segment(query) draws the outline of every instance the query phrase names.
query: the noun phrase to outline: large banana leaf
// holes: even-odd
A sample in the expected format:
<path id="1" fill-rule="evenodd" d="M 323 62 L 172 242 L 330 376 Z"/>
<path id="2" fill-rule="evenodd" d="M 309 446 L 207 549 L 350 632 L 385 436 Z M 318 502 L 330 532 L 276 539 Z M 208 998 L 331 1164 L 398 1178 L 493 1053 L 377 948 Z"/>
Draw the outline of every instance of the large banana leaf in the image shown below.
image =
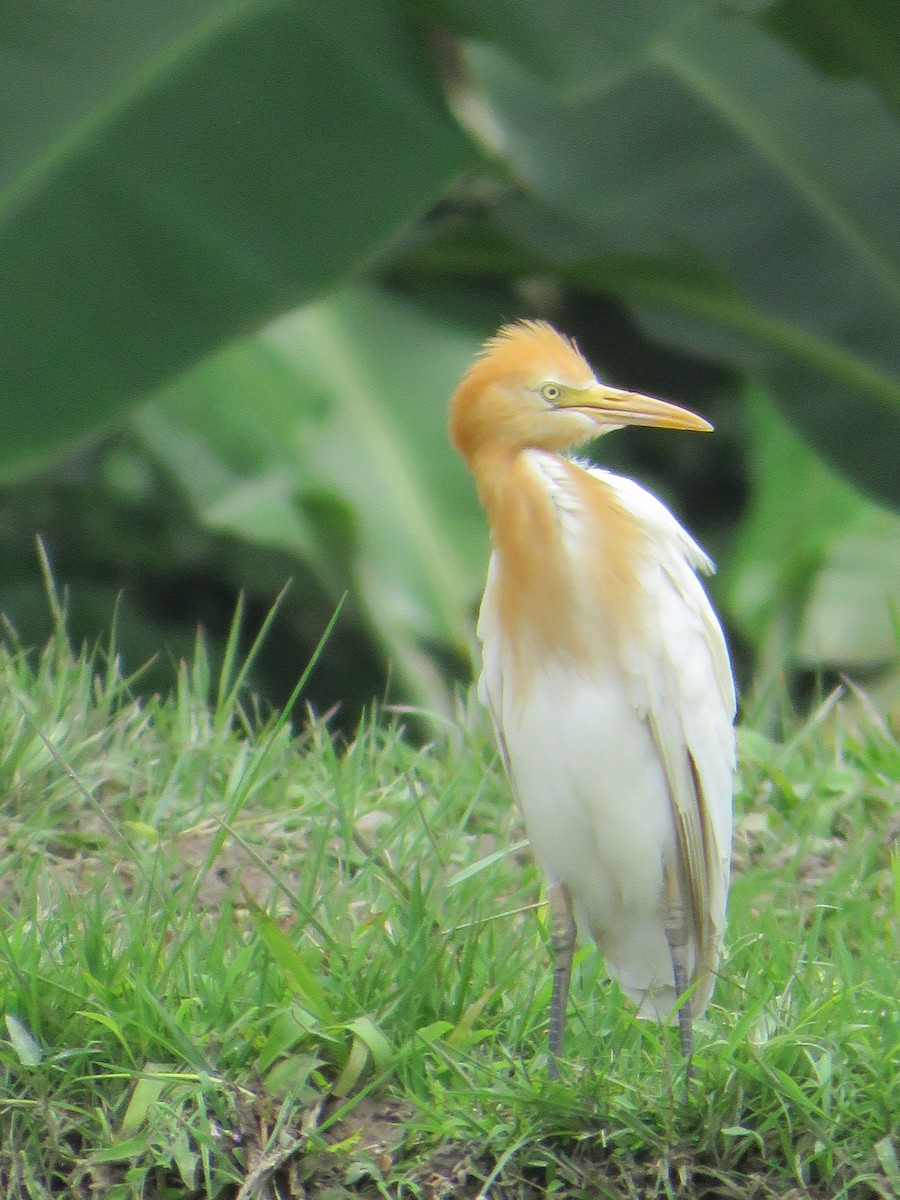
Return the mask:
<path id="1" fill-rule="evenodd" d="M 879 508 L 826 466 L 796 437 L 765 396 L 757 393 L 747 397 L 752 476 L 750 507 L 723 569 L 724 597 L 735 625 L 761 650 L 757 666 L 760 684 L 768 684 L 786 663 L 866 672 L 897 663 L 899 651 L 895 624 L 900 608 L 900 515 Z"/>
<path id="2" fill-rule="evenodd" d="M 900 116 L 900 75 L 897 65 L 900 60 L 900 8 L 894 0 L 779 0 L 768 8 L 763 17 L 764 24 L 804 54 L 819 70 L 838 79 L 860 78 L 869 82 Z"/>
<path id="3" fill-rule="evenodd" d="M 88 431 L 238 334 L 346 280 L 445 191 L 448 183 L 478 155 L 449 117 L 413 32 L 391 0 L 92 0 L 5 0 L 0 7 L 0 398 L 3 414 L 0 472 L 11 473 Z"/>
<path id="4" fill-rule="evenodd" d="M 557 263 L 582 286 L 617 292 L 632 303 L 654 332 L 696 352 L 745 366 L 819 449 L 881 496 L 900 499 L 897 447 L 900 436 L 900 130 L 891 112 L 866 82 L 826 79 L 798 54 L 747 16 L 719 14 L 701 5 L 687 19 L 659 23 L 652 36 L 633 40 L 630 55 L 615 63 L 599 55 L 598 69 L 571 98 L 526 71 L 506 52 L 473 45 L 467 60 L 490 117 L 470 101 L 460 108 L 483 139 L 500 148 L 512 170 L 544 207 L 538 218 L 514 231 L 532 254 Z M 597 5 L 589 29 L 600 45 L 599 25 L 629 20 L 622 7 Z M 647 5 L 639 5 L 632 25 L 645 21 Z M 507 52 L 518 48 L 511 34 L 503 43 Z"/>
<path id="5" fill-rule="evenodd" d="M 730 13 L 764 9 L 769 0 L 602 0 L 554 0 L 553 4 L 524 2 L 520 0 L 495 0 L 487 5 L 483 0 L 410 0 L 412 7 L 461 36 L 499 47 L 570 101 L 584 97 L 611 77 L 630 70 L 644 57 L 655 41 L 684 21 L 695 18 L 702 11 Z"/>
<path id="6" fill-rule="evenodd" d="M 349 588 L 403 678 L 406 692 L 431 705 L 443 705 L 447 693 L 426 650 L 451 646 L 468 654 L 473 602 L 487 561 L 484 528 L 471 484 L 460 461 L 447 450 L 447 397 L 491 323 L 453 322 L 378 291 L 356 289 L 282 319 L 187 374 L 139 414 L 135 427 L 156 458 L 173 474 L 207 528 L 294 553 L 312 568 L 335 597 Z"/>

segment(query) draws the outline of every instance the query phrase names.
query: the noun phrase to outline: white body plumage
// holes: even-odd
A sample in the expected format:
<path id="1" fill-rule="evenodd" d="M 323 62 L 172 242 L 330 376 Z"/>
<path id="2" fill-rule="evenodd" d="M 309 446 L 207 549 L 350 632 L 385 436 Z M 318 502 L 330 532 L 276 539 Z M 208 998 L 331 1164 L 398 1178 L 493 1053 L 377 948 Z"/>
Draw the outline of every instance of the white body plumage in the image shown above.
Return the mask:
<path id="1" fill-rule="evenodd" d="M 723 633 L 695 572 L 713 569 L 708 558 L 660 502 L 632 481 L 532 448 L 521 455 L 522 482 L 545 500 L 556 527 L 562 557 L 551 569 L 564 576 L 572 626 L 588 632 L 584 655 L 522 652 L 528 629 L 511 638 L 502 595 L 503 553 L 495 544 L 477 628 L 484 656 L 479 690 L 492 715 L 534 853 L 550 881 L 564 884 L 582 929 L 594 937 L 613 976 L 644 1017 L 666 1017 L 676 999 L 667 939 L 664 868 L 675 870 L 684 894 L 688 934 L 687 967 L 695 1015 L 704 1009 L 712 989 L 722 939 L 729 874 L 732 816 L 734 687 Z M 629 528 L 628 550 L 609 566 L 617 577 L 605 588 L 603 561 L 586 563 L 584 547 L 597 541 L 596 500 Z M 605 595 L 614 597 L 621 611 L 603 612 Z M 554 586 L 538 572 L 533 587 Z"/>

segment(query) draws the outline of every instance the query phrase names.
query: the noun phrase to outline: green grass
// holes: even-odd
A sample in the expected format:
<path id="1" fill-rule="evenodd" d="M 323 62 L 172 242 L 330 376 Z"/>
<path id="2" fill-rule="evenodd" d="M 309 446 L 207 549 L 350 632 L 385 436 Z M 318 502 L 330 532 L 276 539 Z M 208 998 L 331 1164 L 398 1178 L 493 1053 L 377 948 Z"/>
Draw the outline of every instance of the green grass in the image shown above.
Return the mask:
<path id="1" fill-rule="evenodd" d="M 896 936 L 900 883 L 896 850 L 900 749 L 888 728 L 854 698 L 829 702 L 777 741 L 743 729 L 729 948 L 711 1010 L 697 1031 L 696 1085 L 687 1093 L 675 1032 L 636 1022 L 591 949 L 579 952 L 562 1080 L 547 1079 L 548 931 L 537 879 L 485 725 L 474 704 L 431 745 L 419 749 L 387 715 L 365 722 L 352 741 L 338 746 L 316 720 L 296 735 L 285 720 L 259 715 L 241 690 L 233 640 L 222 678 L 212 679 L 201 644 L 170 697 L 137 701 L 111 653 L 75 654 L 61 632 L 39 657 L 9 644 L 0 653 L 0 890 L 0 1010 L 0 1194 L 8 1200 L 56 1196 L 126 1198 L 358 1196 L 898 1196 L 900 1060 Z"/>

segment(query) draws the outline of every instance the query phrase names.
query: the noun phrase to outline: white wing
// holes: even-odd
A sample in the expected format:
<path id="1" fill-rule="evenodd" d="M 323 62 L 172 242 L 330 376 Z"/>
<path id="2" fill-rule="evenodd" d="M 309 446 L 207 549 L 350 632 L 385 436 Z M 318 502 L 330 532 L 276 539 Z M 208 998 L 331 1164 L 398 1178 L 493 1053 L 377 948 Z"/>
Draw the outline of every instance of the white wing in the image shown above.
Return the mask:
<path id="1" fill-rule="evenodd" d="M 632 702 L 645 715 L 664 766 L 673 808 L 683 875 L 694 916 L 696 947 L 694 978 L 699 982 L 693 1006 L 701 1011 L 711 991 L 722 938 L 730 870 L 735 702 L 734 684 L 722 630 L 695 570 L 712 571 L 710 560 L 660 502 L 634 482 L 595 468 L 590 471 L 614 489 L 621 503 L 640 521 L 652 538 L 653 553 L 641 567 L 641 585 L 649 601 L 639 643 L 624 647 L 625 669 L 632 688 Z"/>

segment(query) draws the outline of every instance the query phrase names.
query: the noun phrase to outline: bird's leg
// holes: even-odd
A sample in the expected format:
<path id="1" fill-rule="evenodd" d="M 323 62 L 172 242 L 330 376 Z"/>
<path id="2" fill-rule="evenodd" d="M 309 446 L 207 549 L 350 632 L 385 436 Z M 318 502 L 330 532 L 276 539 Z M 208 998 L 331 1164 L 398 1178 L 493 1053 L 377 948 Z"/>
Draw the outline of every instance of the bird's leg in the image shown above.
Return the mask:
<path id="1" fill-rule="evenodd" d="M 570 899 L 566 888 L 561 882 L 555 881 L 549 887 L 549 897 L 552 919 L 552 931 L 551 938 L 554 957 L 549 1034 L 550 1059 L 548 1073 L 552 1079 L 558 1078 L 557 1058 L 561 1055 L 566 1018 L 567 1003 L 576 936 L 576 927 Z"/>
<path id="2" fill-rule="evenodd" d="M 688 988 L 687 957 L 689 937 L 684 904 L 676 872 L 673 867 L 667 865 L 664 869 L 666 892 L 666 913 L 665 934 L 671 958 L 676 996 L 679 1002 L 678 1015 L 681 1051 L 684 1058 L 689 1064 L 693 1053 L 693 1038 L 691 1002 L 682 1000 Z"/>

